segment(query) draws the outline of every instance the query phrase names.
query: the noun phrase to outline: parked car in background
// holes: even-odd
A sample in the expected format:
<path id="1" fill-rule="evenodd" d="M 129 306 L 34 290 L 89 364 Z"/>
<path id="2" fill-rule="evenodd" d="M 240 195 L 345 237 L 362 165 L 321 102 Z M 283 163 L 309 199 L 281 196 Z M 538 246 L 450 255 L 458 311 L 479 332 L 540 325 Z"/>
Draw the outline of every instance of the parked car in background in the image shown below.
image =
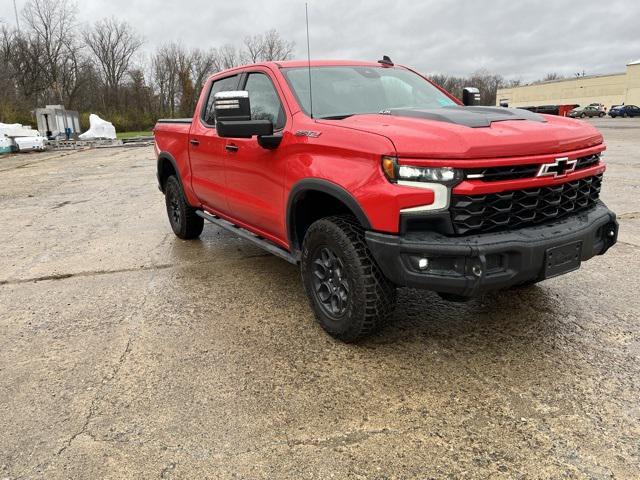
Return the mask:
<path id="1" fill-rule="evenodd" d="M 605 115 L 604 110 L 599 108 L 595 106 L 578 107 L 572 110 L 568 113 L 568 116 L 574 118 L 597 117 L 604 117 Z"/>
<path id="2" fill-rule="evenodd" d="M 614 106 L 610 109 L 609 114 L 612 118 L 621 117 L 640 117 L 640 107 L 633 105 L 620 105 L 618 106 Z"/>

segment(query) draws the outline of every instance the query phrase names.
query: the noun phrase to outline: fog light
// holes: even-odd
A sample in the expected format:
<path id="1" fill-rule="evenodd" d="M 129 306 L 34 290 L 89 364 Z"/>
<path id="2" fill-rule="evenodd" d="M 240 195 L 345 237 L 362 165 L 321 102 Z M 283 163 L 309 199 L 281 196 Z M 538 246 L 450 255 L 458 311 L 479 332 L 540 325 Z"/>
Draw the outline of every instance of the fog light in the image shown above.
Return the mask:
<path id="1" fill-rule="evenodd" d="M 482 270 L 481 266 L 477 265 L 474 265 L 472 268 L 472 272 L 475 276 L 480 277 L 482 274 Z"/>
<path id="2" fill-rule="evenodd" d="M 615 231 L 613 229 L 609 229 L 611 230 L 608 230 L 607 235 L 609 238 L 613 238 L 615 235 Z"/>
<path id="3" fill-rule="evenodd" d="M 428 268 L 429 264 L 429 262 L 427 258 L 420 258 L 418 262 L 418 266 L 420 270 L 424 270 Z"/>

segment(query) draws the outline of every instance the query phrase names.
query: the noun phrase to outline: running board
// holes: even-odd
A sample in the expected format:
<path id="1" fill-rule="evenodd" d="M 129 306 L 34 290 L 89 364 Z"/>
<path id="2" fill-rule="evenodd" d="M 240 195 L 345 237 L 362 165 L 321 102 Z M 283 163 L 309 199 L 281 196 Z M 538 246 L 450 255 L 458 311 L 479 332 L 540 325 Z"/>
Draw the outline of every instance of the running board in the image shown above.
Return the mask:
<path id="1" fill-rule="evenodd" d="M 243 228 L 214 215 L 198 209 L 195 214 L 222 228 L 229 231 L 238 236 L 253 243 L 257 246 L 293 264 L 297 264 L 297 259 L 288 252 L 265 239 L 254 234 Z"/>

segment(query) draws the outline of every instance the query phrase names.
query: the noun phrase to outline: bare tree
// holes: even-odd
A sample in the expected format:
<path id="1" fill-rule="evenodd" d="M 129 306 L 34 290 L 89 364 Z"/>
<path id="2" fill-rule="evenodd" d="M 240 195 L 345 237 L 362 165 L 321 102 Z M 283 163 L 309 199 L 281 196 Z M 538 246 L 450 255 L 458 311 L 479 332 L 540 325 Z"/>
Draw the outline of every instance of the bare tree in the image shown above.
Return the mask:
<path id="1" fill-rule="evenodd" d="M 226 44 L 220 48 L 216 52 L 216 70 L 222 70 L 239 66 L 242 62 L 241 54 L 236 47 L 230 44 Z"/>
<path id="2" fill-rule="evenodd" d="M 199 49 L 194 49 L 191 53 L 190 63 L 191 71 L 191 75 L 195 89 L 198 93 L 202 88 L 208 76 L 218 71 L 218 64 L 217 51 L 214 49 L 207 51 L 203 51 Z"/>
<path id="3" fill-rule="evenodd" d="M 518 78 L 514 79 L 506 80 L 502 86 L 501 84 L 501 88 L 512 88 L 517 87 L 522 85 L 523 83 L 522 79 Z"/>
<path id="4" fill-rule="evenodd" d="M 261 61 L 264 49 L 264 44 L 263 35 L 259 34 L 254 35 L 245 37 L 244 42 L 245 49 L 244 54 L 248 63 L 256 63 Z"/>
<path id="5" fill-rule="evenodd" d="M 551 81 L 558 80 L 564 78 L 563 76 L 555 72 L 550 72 L 552 73 L 548 73 L 543 77 L 542 81 L 544 82 L 547 81 Z"/>
<path id="6" fill-rule="evenodd" d="M 76 5 L 70 0 L 28 0 L 23 12 L 26 22 L 21 31 L 7 28 L 0 19 L 0 121 L 27 123 L 32 121 L 31 110 L 46 103 L 62 103 L 81 112 L 81 124 L 86 125 L 87 113 L 94 112 L 105 116 L 120 130 L 134 129 L 141 130 L 150 128 L 159 116 L 191 116 L 198 100 L 198 96 L 208 76 L 220 70 L 237 66 L 244 62 L 256 62 L 290 58 L 294 43 L 283 40 L 275 30 L 247 38 L 242 46 L 230 44 L 208 50 L 186 48 L 178 44 L 169 44 L 158 48 L 146 63 L 143 55 L 139 55 L 141 40 L 132 27 L 113 18 L 99 21 L 82 35 L 75 23 Z"/>
<path id="7" fill-rule="evenodd" d="M 68 0 L 29 0 L 23 9 L 23 16 L 30 31 L 43 49 L 43 54 L 40 60 L 43 64 L 46 78 L 49 85 L 54 91 L 59 101 L 64 101 L 64 91 L 62 65 L 66 56 L 70 55 L 69 48 L 73 43 L 75 24 L 75 18 L 77 9 L 76 5 Z"/>
<path id="8" fill-rule="evenodd" d="M 20 92 L 26 99 L 30 99 L 35 95 L 42 93 L 49 87 L 46 67 L 41 60 L 44 55 L 46 50 L 44 45 L 37 36 L 32 36 L 14 31 L 9 40 L 10 44 L 8 55 L 8 64 L 12 67 L 11 69 L 14 80 Z"/>
<path id="9" fill-rule="evenodd" d="M 480 70 L 475 72 L 470 77 L 458 77 L 438 74 L 430 77 L 431 81 L 442 87 L 449 92 L 458 98 L 462 98 L 462 91 L 464 87 L 472 86 L 480 89 L 481 93 L 481 104 L 486 105 L 495 105 L 496 101 L 497 90 L 503 86 L 505 82 L 502 76 L 491 74 L 485 70 Z"/>
<path id="10" fill-rule="evenodd" d="M 262 60 L 267 61 L 271 61 L 286 60 L 290 58 L 293 52 L 295 42 L 283 40 L 275 29 L 265 32 L 263 42 Z"/>
<path id="11" fill-rule="evenodd" d="M 106 89 L 107 103 L 115 107 L 119 105 L 118 91 L 123 79 L 129 68 L 132 58 L 142 45 L 142 41 L 127 22 L 115 20 L 113 17 L 96 22 L 91 30 L 84 32 L 83 36 L 86 44 L 92 53 L 101 73 Z"/>
<path id="12" fill-rule="evenodd" d="M 271 61 L 286 60 L 291 58 L 295 43 L 282 39 L 276 30 L 272 29 L 264 33 L 245 37 L 244 42 L 244 50 L 240 56 L 248 63 L 254 63 L 262 61 Z"/>

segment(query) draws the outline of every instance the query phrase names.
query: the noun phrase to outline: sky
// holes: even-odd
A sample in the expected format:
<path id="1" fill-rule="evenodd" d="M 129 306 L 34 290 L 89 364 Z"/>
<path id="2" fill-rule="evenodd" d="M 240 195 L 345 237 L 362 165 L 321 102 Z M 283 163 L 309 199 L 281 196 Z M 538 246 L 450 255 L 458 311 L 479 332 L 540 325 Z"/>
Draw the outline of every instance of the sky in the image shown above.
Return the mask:
<path id="1" fill-rule="evenodd" d="M 376 60 L 387 54 L 394 62 L 412 66 L 426 74 L 468 75 L 481 68 L 509 79 L 536 80 L 551 72 L 572 76 L 577 72 L 592 74 L 624 72 L 626 63 L 640 59 L 640 0 L 472 0 L 307 0 L 309 7 L 311 51 L 312 58 Z M 285 38 L 296 43 L 294 58 L 306 58 L 305 5 L 304 0 L 107 0 L 84 0 L 78 3 L 78 22 L 88 24 L 106 16 L 115 16 L 132 24 L 144 38 L 147 53 L 164 43 L 178 41 L 188 47 L 217 47 L 228 43 L 240 45 L 245 37 L 274 28 Z M 15 24 L 12 0 L 0 0 L 0 17 L 9 25 Z M 19 10 L 27 0 L 15 0 Z"/>

